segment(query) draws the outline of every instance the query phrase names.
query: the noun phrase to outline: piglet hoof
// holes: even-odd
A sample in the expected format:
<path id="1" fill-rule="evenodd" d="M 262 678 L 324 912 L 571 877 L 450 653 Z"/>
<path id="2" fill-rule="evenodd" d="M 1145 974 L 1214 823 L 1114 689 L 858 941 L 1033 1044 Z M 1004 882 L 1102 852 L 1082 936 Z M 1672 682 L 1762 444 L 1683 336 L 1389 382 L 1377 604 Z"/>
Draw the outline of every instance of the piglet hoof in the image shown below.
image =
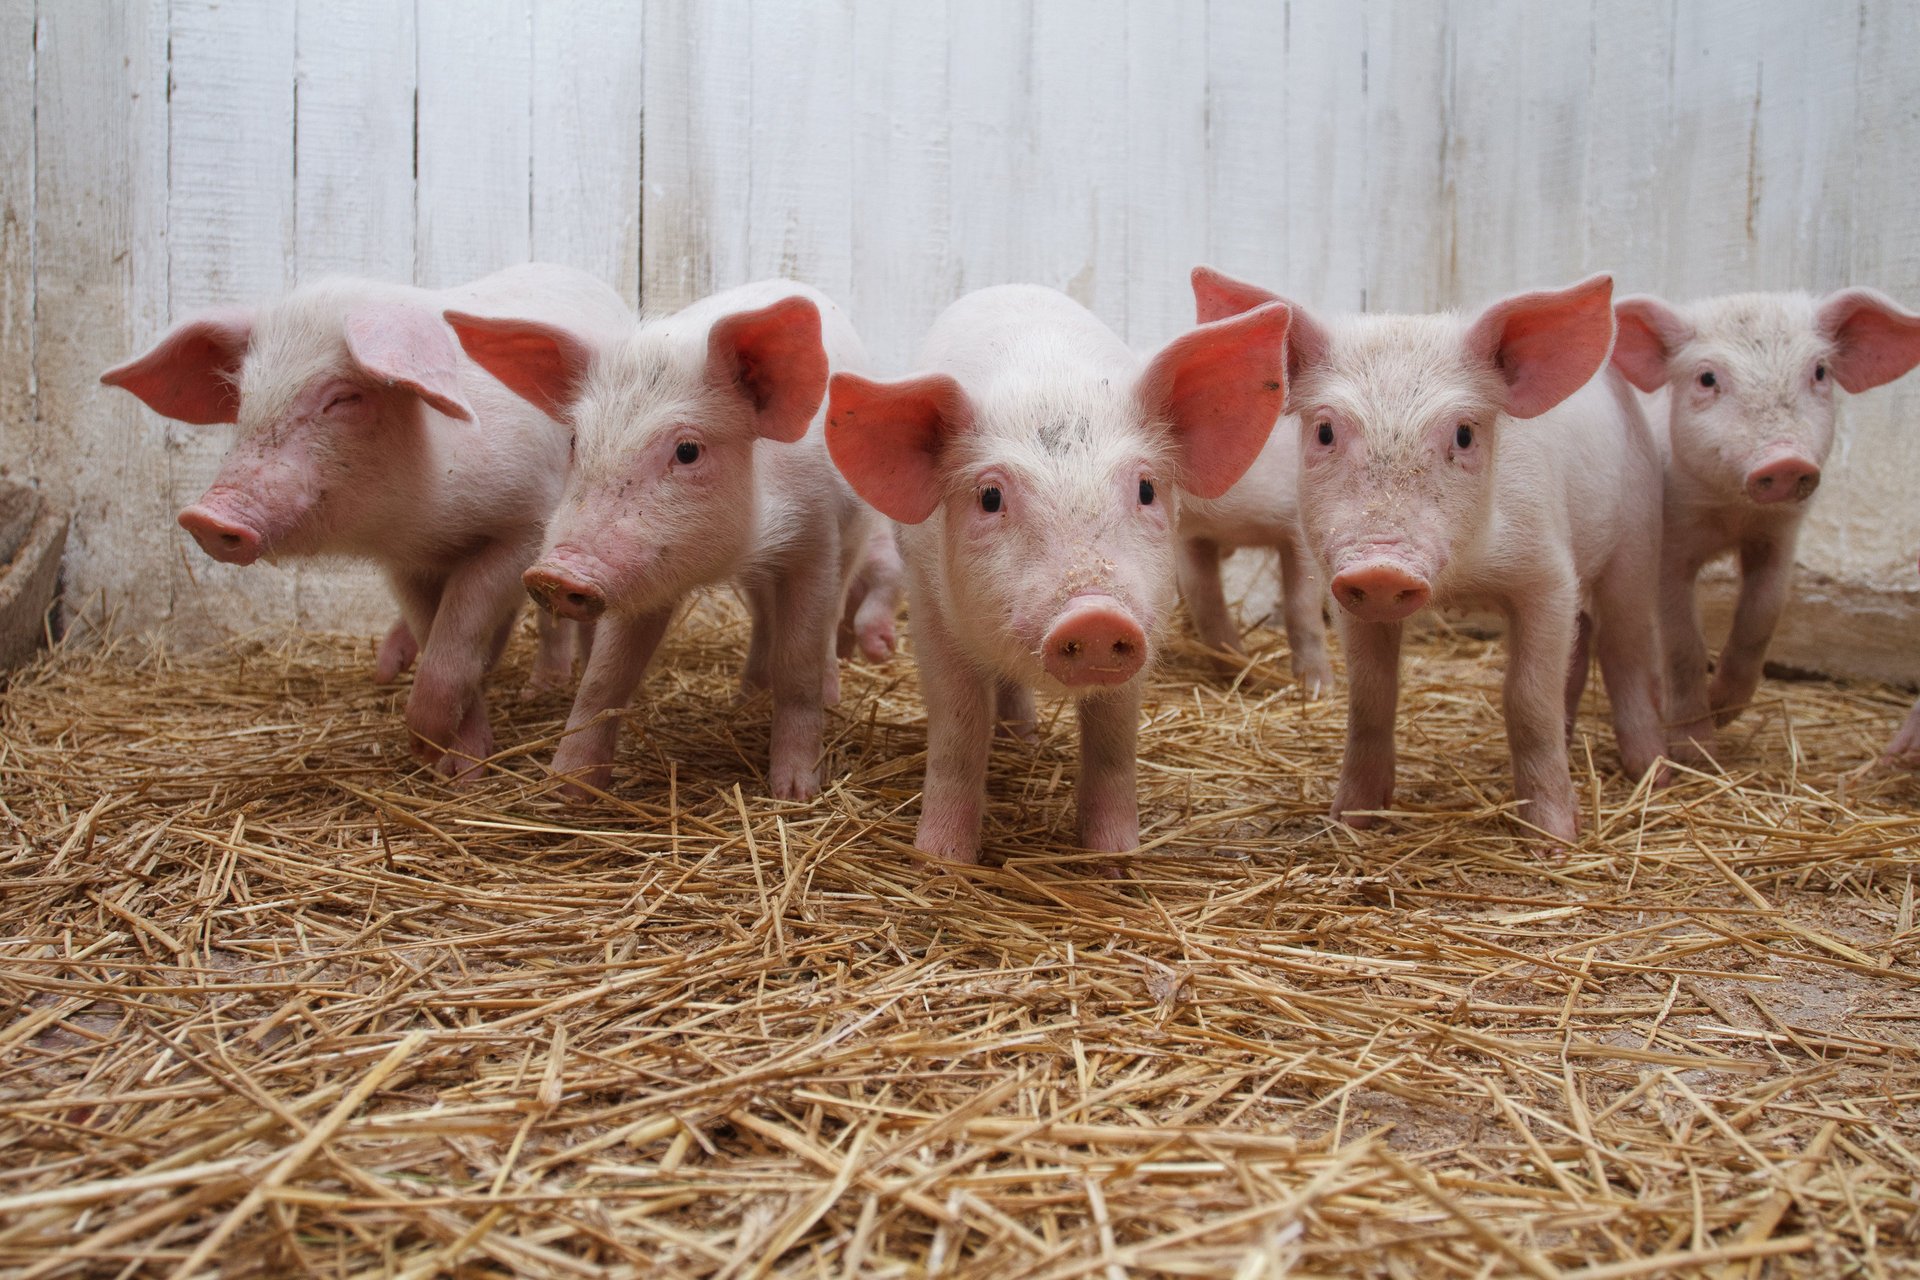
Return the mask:
<path id="1" fill-rule="evenodd" d="M 599 800 L 611 784 L 613 770 L 610 764 L 567 771 L 564 775 L 566 779 L 559 788 L 560 795 L 566 800 L 578 803 L 586 803 Z M 556 773 L 560 772 L 556 764 Z"/>
<path id="2" fill-rule="evenodd" d="M 1678 726 L 1671 731 L 1667 755 L 1672 761 L 1694 767 L 1704 767 L 1713 765 L 1711 754 L 1714 744 L 1714 727 L 1711 719 L 1703 719 L 1690 724 Z"/>
<path id="3" fill-rule="evenodd" d="M 522 702 L 534 701 L 551 693 L 563 691 L 570 682 L 572 671 L 536 666 L 531 672 L 519 695 Z"/>
<path id="4" fill-rule="evenodd" d="M 375 681 L 380 684 L 392 683 L 411 667 L 418 655 L 418 646 L 407 624 L 403 621 L 396 623 L 382 640 L 376 660 Z"/>
<path id="5" fill-rule="evenodd" d="M 841 682 L 838 661 L 827 663 L 822 680 L 822 702 L 824 706 L 837 706 L 841 698 Z"/>
<path id="6" fill-rule="evenodd" d="M 1034 723 L 1030 720 L 1004 720 L 996 722 L 995 737 L 1030 744 L 1038 743 L 1038 736 Z"/>
<path id="7" fill-rule="evenodd" d="M 876 664 L 886 664 L 896 652 L 897 639 L 893 623 L 889 622 L 883 626 L 861 626 L 858 641 L 860 651 L 867 660 Z"/>
<path id="8" fill-rule="evenodd" d="M 1334 679 L 1331 667 L 1324 658 L 1318 661 L 1303 661 L 1297 658 L 1292 663 L 1292 670 L 1304 699 L 1311 701 L 1316 701 L 1331 694 L 1334 686 Z"/>
<path id="9" fill-rule="evenodd" d="M 1367 811 L 1387 810 L 1392 805 L 1392 779 L 1342 777 L 1329 813 L 1333 819 L 1355 829 L 1366 830 L 1375 827 L 1381 820 L 1376 814 Z"/>
<path id="10" fill-rule="evenodd" d="M 1545 833 L 1547 850 L 1556 850 L 1574 844 L 1578 838 L 1580 826 L 1577 804 L 1572 795 L 1554 798 L 1534 797 L 1522 808 L 1520 816 L 1527 823 Z"/>
<path id="11" fill-rule="evenodd" d="M 775 799 L 800 802 L 810 801 L 818 796 L 820 789 L 819 771 L 815 768 L 784 767 L 777 765 L 773 768 L 770 780 L 770 790 Z"/>

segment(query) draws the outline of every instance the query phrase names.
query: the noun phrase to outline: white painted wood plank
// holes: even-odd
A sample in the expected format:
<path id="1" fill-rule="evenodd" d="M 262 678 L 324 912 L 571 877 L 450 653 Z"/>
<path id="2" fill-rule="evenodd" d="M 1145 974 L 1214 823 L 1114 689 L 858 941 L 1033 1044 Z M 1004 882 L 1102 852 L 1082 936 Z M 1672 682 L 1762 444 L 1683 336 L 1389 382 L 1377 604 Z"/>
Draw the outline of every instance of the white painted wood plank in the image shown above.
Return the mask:
<path id="1" fill-rule="evenodd" d="M 565 3 L 541 3 L 533 10 L 531 242 L 534 258 L 567 264 L 598 275 L 634 304 L 638 303 L 640 280 L 642 111 L 644 74 L 643 8 L 630 0 L 569 0 Z"/>
<path id="2" fill-rule="evenodd" d="M 531 38 L 528 0 L 426 0 L 418 6 L 419 63 L 416 282 L 429 287 L 450 286 L 529 259 L 531 250 L 529 195 Z"/>
<path id="3" fill-rule="evenodd" d="M 947 25 L 948 0 L 928 0 L 921 4 L 862 5 L 854 14 L 852 156 L 851 290 L 846 302 L 879 372 L 905 371 L 937 312 L 957 297 L 949 215 L 956 194 L 951 186 Z"/>
<path id="4" fill-rule="evenodd" d="M 1208 173 L 1208 265 L 1281 292 L 1291 288 L 1288 225 L 1293 213 L 1289 200 L 1291 167 L 1287 150 L 1286 8 L 1263 0 L 1213 0 L 1208 6 L 1208 146 L 1204 157 Z"/>
<path id="5" fill-rule="evenodd" d="M 1751 288 L 1757 283 L 1755 233 L 1758 208 L 1754 146 L 1761 89 L 1762 44 L 1758 29 L 1764 5 L 1756 0 L 1700 0 L 1676 8 L 1673 68 L 1673 136 L 1665 171 L 1673 177 L 1664 211 L 1665 291 L 1679 300 Z"/>
<path id="6" fill-rule="evenodd" d="M 1449 54 L 1449 7 L 1426 0 L 1368 0 L 1366 7 L 1366 137 L 1364 149 L 1365 271 L 1366 307 L 1372 311 L 1428 312 L 1451 304 L 1445 268 L 1451 229 L 1445 217 L 1445 156 L 1450 118 L 1445 70 Z"/>
<path id="7" fill-rule="evenodd" d="M 1126 7 L 1127 84 L 1125 89 L 1126 153 L 1122 190 L 1126 203 L 1123 315 L 1114 321 L 1123 335 L 1142 349 L 1156 347 L 1194 324 L 1189 274 L 1192 266 L 1204 260 L 1208 251 L 1209 187 L 1205 158 L 1208 147 L 1208 25 L 1188 8 L 1152 0 L 1131 0 Z"/>
<path id="8" fill-rule="evenodd" d="M 1672 85 L 1666 69 L 1671 66 L 1673 33 L 1671 0 L 1595 0 L 1585 167 L 1584 259 L 1593 269 L 1613 271 L 1617 293 L 1660 292 L 1664 284 L 1663 212 L 1676 178 L 1667 168 L 1671 141 Z"/>
<path id="9" fill-rule="evenodd" d="M 752 141 L 750 165 L 748 278 L 794 277 L 844 302 L 852 287 L 852 64 L 853 24 L 851 0 L 817 0 L 803 5 L 758 4 L 751 7 L 752 87 Z"/>
<path id="10" fill-rule="evenodd" d="M 43 5 L 39 10 L 35 86 L 36 352 L 39 413 L 26 454 L 28 468 L 75 517 L 66 555 L 67 609 L 98 618 L 102 604 L 129 630 L 164 622 L 169 612 L 169 562 L 175 554 L 165 424 L 123 391 L 99 386 L 98 374 L 156 338 L 167 322 L 167 10 L 161 0 Z"/>
<path id="11" fill-rule="evenodd" d="M 0 472 L 11 471 L 23 474 L 35 411 L 32 373 L 34 338 L 33 308 L 34 150 L 34 0 L 0 0 Z"/>
<path id="12" fill-rule="evenodd" d="M 1032 84 L 1032 131 L 1026 143 L 1030 157 L 1016 186 L 1024 216 L 1015 233 L 1030 246 L 1029 279 L 1065 290 L 1126 336 L 1128 199 L 1125 95 L 1129 86 L 1124 10 L 1099 0 L 1042 0 L 1031 13 L 1033 47 L 1028 71 Z"/>
<path id="13" fill-rule="evenodd" d="M 1286 155 L 1290 171 L 1289 206 L 1286 220 L 1289 278 L 1274 287 L 1300 302 L 1335 314 L 1363 309 L 1365 298 L 1365 246 L 1375 219 L 1364 210 L 1365 172 L 1365 21 L 1362 6 L 1333 0 L 1312 0 L 1288 8 L 1287 58 L 1283 77 L 1286 94 Z"/>
<path id="14" fill-rule="evenodd" d="M 642 303 L 649 310 L 671 311 L 720 288 L 750 280 L 748 219 L 752 72 L 750 5 L 744 0 L 648 0 L 645 9 L 645 120 Z"/>
<path id="15" fill-rule="evenodd" d="M 1860 10 L 1859 0 L 1811 0 L 1796 6 L 1773 5 L 1758 15 L 1762 56 L 1757 78 L 1758 105 L 1751 145 L 1756 178 L 1754 221 L 1756 282 L 1765 288 L 1829 289 L 1846 282 L 1851 272 L 1851 199 L 1854 182 L 1854 150 L 1859 122 L 1856 73 L 1862 51 L 1859 46 Z M 1909 6 L 1909 21 L 1920 14 Z"/>
<path id="16" fill-rule="evenodd" d="M 217 0 L 171 0 L 168 223 L 170 320 L 176 321 L 210 305 L 269 302 L 292 284 L 294 253 L 294 10 L 286 5 L 228 6 Z M 297 569 L 263 565 L 240 568 L 211 561 L 180 530 L 174 530 L 174 623 L 197 637 L 245 630 L 297 614 Z M 176 510 L 192 502 L 213 479 L 233 435 L 229 429 L 175 427 L 171 505 Z"/>
<path id="17" fill-rule="evenodd" d="M 1041 184 L 1034 171 L 1039 163 L 1033 138 L 1032 86 L 1029 71 L 1033 58 L 1033 6 L 1031 0 L 980 0 L 949 7 L 947 23 L 950 128 L 949 162 L 952 197 L 949 235 L 954 268 L 950 292 L 954 298 L 985 286 L 1022 280 L 1041 281 L 1025 213 Z"/>

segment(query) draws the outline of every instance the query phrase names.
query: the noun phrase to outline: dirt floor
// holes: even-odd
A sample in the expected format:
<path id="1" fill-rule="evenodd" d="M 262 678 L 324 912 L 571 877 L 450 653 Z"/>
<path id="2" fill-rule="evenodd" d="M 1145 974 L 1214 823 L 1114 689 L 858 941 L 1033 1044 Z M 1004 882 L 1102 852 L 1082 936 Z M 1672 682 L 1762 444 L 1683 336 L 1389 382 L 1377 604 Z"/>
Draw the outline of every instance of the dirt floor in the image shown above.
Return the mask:
<path id="1" fill-rule="evenodd" d="M 16 1275 L 377 1273 L 547 1276 L 1120 1275 L 1920 1275 L 1920 934 L 1913 921 L 1920 782 L 1865 771 L 1908 699 L 1883 687 L 1770 682 L 1710 769 L 1654 795 L 1621 777 L 1598 695 L 1590 693 L 1574 754 L 1589 806 L 1579 847 L 1542 859 L 1512 822 L 1494 644 L 1442 633 L 1410 650 L 1403 701 L 1400 815 L 1386 831 L 1357 833 L 1326 822 L 1345 703 L 1299 701 L 1277 636 L 1254 632 L 1255 662 L 1231 675 L 1178 645 L 1160 674 L 1141 739 L 1144 850 L 1115 881 L 1071 853 L 1072 717 L 1047 720 L 1039 743 L 996 745 L 986 867 L 942 868 L 910 853 L 925 737 L 911 663 L 848 668 L 820 801 L 782 805 L 763 796 L 767 703 L 733 698 L 746 633 L 734 608 L 710 604 L 678 629 L 631 720 L 611 805 L 564 805 L 542 775 L 565 698 L 513 699 L 528 656 L 522 640 L 495 686 L 502 772 L 461 792 L 411 768 L 397 714 L 405 691 L 372 685 L 373 640 L 255 636 L 188 660 L 134 643 L 70 648 L 0 696 L 0 1269 Z"/>

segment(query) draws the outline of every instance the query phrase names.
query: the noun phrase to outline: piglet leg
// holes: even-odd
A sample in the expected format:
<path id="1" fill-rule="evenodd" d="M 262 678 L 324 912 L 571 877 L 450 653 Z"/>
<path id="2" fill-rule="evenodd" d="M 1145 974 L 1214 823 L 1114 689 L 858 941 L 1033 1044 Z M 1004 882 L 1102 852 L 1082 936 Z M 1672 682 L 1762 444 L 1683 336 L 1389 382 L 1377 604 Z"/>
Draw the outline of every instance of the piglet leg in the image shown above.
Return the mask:
<path id="1" fill-rule="evenodd" d="M 1910 770 L 1920 770 L 1920 700 L 1916 702 L 1904 722 L 1887 746 L 1881 758 L 1883 763 L 1889 766 Z"/>
<path id="2" fill-rule="evenodd" d="M 1201 538 L 1185 538 L 1178 542 L 1176 565 L 1178 587 L 1192 619 L 1196 635 L 1210 649 L 1236 654 L 1242 652 L 1241 640 L 1226 601 L 1221 576 L 1221 554 L 1216 542 Z"/>
<path id="3" fill-rule="evenodd" d="M 1347 616 L 1342 624 L 1348 663 L 1349 707 L 1347 742 L 1330 816 L 1357 828 L 1370 827 L 1377 819 L 1357 811 L 1386 809 L 1391 805 L 1394 789 L 1398 667 L 1402 629 L 1400 623 L 1374 623 Z"/>
<path id="4" fill-rule="evenodd" d="M 1787 599 L 1793 561 L 1794 539 L 1791 534 L 1779 541 L 1767 540 L 1744 544 L 1740 549 L 1742 582 L 1727 642 L 1722 650 L 1707 697 L 1717 726 L 1724 727 L 1738 717 L 1750 702 L 1762 678 L 1765 656 Z"/>
<path id="5" fill-rule="evenodd" d="M 773 588 L 775 612 L 770 638 L 770 677 L 773 699 L 769 784 L 772 794 L 779 799 L 808 801 L 818 794 L 825 713 L 823 704 L 840 594 L 834 572 L 838 556 L 822 555 L 809 566 L 792 568 Z"/>
<path id="6" fill-rule="evenodd" d="M 482 681 L 493 663 L 524 592 L 519 579 L 525 556 L 520 548 L 496 544 L 469 559 L 448 577 L 439 597 L 407 706 L 406 719 L 416 754 L 446 776 L 460 780 L 472 780 L 493 750 L 492 734 L 486 718 Z"/>
<path id="7" fill-rule="evenodd" d="M 1635 779 L 1658 766 L 1654 784 L 1662 787 L 1668 780 L 1668 769 L 1659 763 L 1667 747 L 1661 719 L 1661 684 L 1658 667 L 1659 640 L 1655 610 L 1655 584 L 1650 580 L 1654 561 L 1646 550 L 1627 548 L 1595 583 L 1594 640 L 1613 717 L 1616 740 L 1626 772 Z"/>
<path id="8" fill-rule="evenodd" d="M 1332 691 L 1334 679 L 1326 641 L 1326 626 L 1323 614 L 1324 592 L 1303 538 L 1297 536 L 1281 542 L 1277 549 L 1285 627 L 1291 654 L 1291 669 L 1307 698 L 1316 699 Z"/>
<path id="9" fill-rule="evenodd" d="M 1578 835 L 1579 821 L 1577 802 L 1569 770 L 1565 722 L 1565 689 L 1569 658 L 1574 645 L 1578 606 L 1572 589 L 1529 598 L 1508 610 L 1508 661 L 1503 702 L 1517 797 L 1525 803 L 1521 818 L 1558 840 L 1571 842 Z"/>
<path id="10" fill-rule="evenodd" d="M 913 604 L 916 652 L 928 719 L 928 761 L 915 847 L 924 853 L 953 862 L 972 863 L 978 860 L 990 742 L 994 725 L 994 684 L 958 650 L 930 605 Z"/>
<path id="11" fill-rule="evenodd" d="M 1032 690 L 1024 684 L 1012 681 L 1002 680 L 995 683 L 995 718 L 997 735 L 1030 743 L 1037 740 L 1035 698 Z"/>
<path id="12" fill-rule="evenodd" d="M 534 611 L 538 638 L 535 660 L 521 697 L 533 698 L 549 691 L 564 688 L 573 678 L 576 623 L 554 617 L 544 609 Z"/>
<path id="13" fill-rule="evenodd" d="M 1138 722 L 1142 693 L 1137 680 L 1107 695 L 1084 698 L 1078 703 L 1081 755 L 1077 797 L 1079 843 L 1083 848 L 1106 852 L 1125 852 L 1137 848 L 1139 841 L 1138 803 L 1136 779 Z"/>
<path id="14" fill-rule="evenodd" d="M 1663 552 L 1659 586 L 1660 621 L 1659 630 L 1665 650 L 1666 715 L 1668 720 L 1669 753 L 1676 759 L 1696 763 L 1706 759 L 1713 746 L 1714 730 L 1708 698 L 1707 652 L 1696 605 L 1695 584 L 1699 568 L 1668 552 Z"/>
<path id="15" fill-rule="evenodd" d="M 551 764 L 552 773 L 570 780 L 561 790 L 570 799 L 587 799 L 610 784 L 620 726 L 619 712 L 628 705 L 672 616 L 671 607 L 634 618 L 604 617 L 596 623 L 591 651 L 567 724 L 567 729 Z"/>
<path id="16" fill-rule="evenodd" d="M 376 684 L 390 684 L 410 668 L 418 657 L 419 646 L 406 620 L 402 618 L 395 623 L 381 642 L 377 655 L 375 676 Z"/>

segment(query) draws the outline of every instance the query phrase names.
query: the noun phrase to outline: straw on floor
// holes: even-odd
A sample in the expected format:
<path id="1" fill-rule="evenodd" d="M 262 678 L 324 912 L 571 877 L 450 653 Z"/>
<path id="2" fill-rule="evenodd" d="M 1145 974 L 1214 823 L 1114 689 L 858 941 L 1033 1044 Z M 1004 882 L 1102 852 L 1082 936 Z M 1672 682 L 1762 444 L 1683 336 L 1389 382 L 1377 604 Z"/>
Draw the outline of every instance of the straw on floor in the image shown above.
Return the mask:
<path id="1" fill-rule="evenodd" d="M 1049 708 L 1038 744 L 996 744 L 986 867 L 941 868 L 910 853 L 925 740 L 912 663 L 850 668 L 830 730 L 827 794 L 805 806 L 765 797 L 766 702 L 734 700 L 745 630 L 732 604 L 711 602 L 682 623 L 633 714 L 611 805 L 576 807 L 553 796 L 542 770 L 565 700 L 515 701 L 524 640 L 493 687 L 504 756 L 492 781 L 457 792 L 410 767 L 392 690 L 371 684 L 372 640 L 255 635 L 191 659 L 133 642 L 69 645 L 0 697 L 0 1268 L 18 1276 L 256 1274 L 1119 1277 L 1125 1275 L 1913 1275 L 1920 1246 L 1920 936 L 1913 919 L 1920 782 L 1861 770 L 1905 709 L 1898 690 L 1772 681 L 1709 769 L 1655 795 L 1621 778 L 1598 696 L 1590 693 L 1575 747 L 1587 833 L 1564 857 L 1538 858 L 1512 821 L 1494 645 L 1442 631 L 1411 646 L 1404 683 L 1400 815 L 1386 831 L 1354 833 L 1324 820 L 1343 730 L 1343 701 L 1299 701 L 1278 636 L 1253 631 L 1254 660 L 1228 675 L 1178 643 L 1156 682 L 1140 744 L 1145 849 L 1115 881 L 1072 854 L 1073 721 Z"/>

